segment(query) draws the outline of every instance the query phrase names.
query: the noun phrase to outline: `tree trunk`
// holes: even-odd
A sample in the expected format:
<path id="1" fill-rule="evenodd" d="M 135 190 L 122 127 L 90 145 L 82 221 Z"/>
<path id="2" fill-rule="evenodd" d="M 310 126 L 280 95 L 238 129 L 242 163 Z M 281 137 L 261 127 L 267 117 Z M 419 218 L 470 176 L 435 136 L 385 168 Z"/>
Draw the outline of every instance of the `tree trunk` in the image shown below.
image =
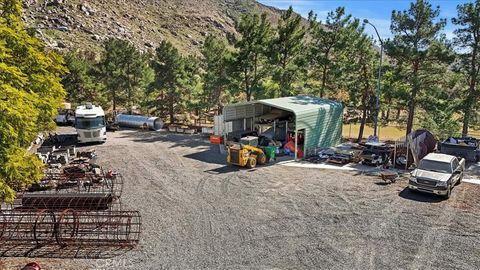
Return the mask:
<path id="1" fill-rule="evenodd" d="M 280 84 L 281 90 L 280 88 L 281 95 L 282 97 L 290 95 L 289 94 L 288 89 L 289 91 L 289 85 L 287 85 L 286 74 L 287 59 L 287 55 L 285 52 L 282 58 L 282 71 Z"/>
<path id="2" fill-rule="evenodd" d="M 127 91 L 128 99 L 127 105 L 128 107 L 128 113 L 131 114 L 132 114 L 132 85 L 130 75 L 130 63 L 128 63 L 127 66 L 127 73 L 128 89 L 127 87 L 128 93 Z"/>
<path id="3" fill-rule="evenodd" d="M 257 71 L 258 65 L 258 53 L 255 53 L 254 56 L 254 72 L 252 81 L 250 87 L 249 91 L 248 100 L 249 101 L 251 100 L 252 92 L 252 86 L 254 86 L 256 87 L 258 83 L 258 75 Z"/>
<path id="4" fill-rule="evenodd" d="M 414 88 L 413 87 L 411 97 L 409 103 L 409 109 L 407 121 L 406 131 L 406 135 L 410 134 L 412 131 L 413 127 L 413 123 L 415 110 L 417 90 L 418 89 Z"/>
<path id="5" fill-rule="evenodd" d="M 131 102 L 132 97 L 130 96 L 132 96 L 132 92 L 130 87 L 129 86 L 128 95 L 128 113 L 131 114 L 132 114 L 132 100 Z"/>
<path id="6" fill-rule="evenodd" d="M 245 80 L 244 78 L 245 88 L 245 92 L 247 97 L 247 101 L 250 101 L 251 96 L 250 91 L 249 77 L 247 68 L 244 68 L 244 74 Z"/>
<path id="7" fill-rule="evenodd" d="M 169 97 L 169 110 L 170 124 L 173 124 L 175 119 L 174 118 L 174 101 L 172 97 Z"/>
<path id="8" fill-rule="evenodd" d="M 470 109 L 471 105 L 467 103 L 470 103 L 468 100 L 465 105 L 464 112 L 463 126 L 462 131 L 462 136 L 467 136 L 468 134 L 468 130 L 470 114 Z"/>
<path id="9" fill-rule="evenodd" d="M 395 119 L 397 121 L 400 119 L 401 109 L 402 108 L 397 108 L 397 111 Z"/>
<path id="10" fill-rule="evenodd" d="M 471 115 L 471 109 L 476 99 L 476 91 L 475 86 L 476 88 L 477 72 L 477 66 L 476 59 L 477 49 L 478 48 L 474 47 L 472 52 L 471 67 L 470 75 L 469 90 L 467 98 L 464 105 L 464 115 L 462 133 L 463 137 L 468 135 L 469 122 Z"/>
<path id="11" fill-rule="evenodd" d="M 327 69 L 324 65 L 322 76 L 322 85 L 320 91 L 320 98 L 323 98 L 325 90 L 326 81 L 327 75 Z"/>
<path id="12" fill-rule="evenodd" d="M 367 66 L 364 63 L 362 66 L 363 75 L 364 87 L 362 95 L 362 101 L 361 99 L 363 109 L 362 113 L 361 126 L 360 124 L 359 134 L 357 140 L 357 142 L 361 142 L 361 141 L 363 137 L 364 130 L 367 116 L 367 104 L 368 94 L 370 90 L 370 86 L 368 72 Z M 363 62 L 363 56 L 362 54 L 360 61 Z"/>
<path id="13" fill-rule="evenodd" d="M 322 85 L 320 91 L 320 98 L 324 98 L 323 97 L 325 93 L 325 89 L 326 83 L 327 78 L 328 64 L 324 64 L 322 68 L 323 68 L 322 77 Z M 325 53 L 325 60 L 326 58 L 328 63 L 330 50 L 332 48 L 328 47 Z"/>
<path id="14" fill-rule="evenodd" d="M 116 110 L 116 91 L 114 90 L 112 94 L 113 109 L 114 113 Z"/>
<path id="15" fill-rule="evenodd" d="M 367 111 L 367 110 L 366 106 L 363 106 L 362 114 L 361 123 L 359 130 L 358 138 L 357 139 L 357 143 L 360 143 L 362 141 L 363 137 L 364 129 L 366 121 Z"/>
<path id="16" fill-rule="evenodd" d="M 416 98 L 419 86 L 418 83 L 418 71 L 419 63 L 415 62 L 413 66 L 413 82 L 411 94 L 409 102 L 409 109 L 407 122 L 406 131 L 406 135 L 410 134 L 412 132 L 415 110 L 416 102 Z"/>

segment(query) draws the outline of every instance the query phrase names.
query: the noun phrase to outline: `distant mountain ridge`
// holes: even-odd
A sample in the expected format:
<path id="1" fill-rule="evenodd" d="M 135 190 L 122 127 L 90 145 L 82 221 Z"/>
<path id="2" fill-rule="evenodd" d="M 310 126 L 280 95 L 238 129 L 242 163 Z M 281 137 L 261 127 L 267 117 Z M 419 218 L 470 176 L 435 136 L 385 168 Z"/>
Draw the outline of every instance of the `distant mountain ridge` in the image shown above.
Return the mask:
<path id="1" fill-rule="evenodd" d="M 28 27 L 35 29 L 39 37 L 46 41 L 48 46 L 60 50 L 67 50 L 72 49 L 97 51 L 104 40 L 114 37 L 129 40 L 142 50 L 154 49 L 163 40 L 169 40 L 181 51 L 189 54 L 198 52 L 206 37 L 211 34 L 220 35 L 228 39 L 236 34 L 235 23 L 243 14 L 255 12 L 265 13 L 274 25 L 282 14 L 281 10 L 261 4 L 253 0 L 108 0 L 23 0 L 24 18 Z"/>

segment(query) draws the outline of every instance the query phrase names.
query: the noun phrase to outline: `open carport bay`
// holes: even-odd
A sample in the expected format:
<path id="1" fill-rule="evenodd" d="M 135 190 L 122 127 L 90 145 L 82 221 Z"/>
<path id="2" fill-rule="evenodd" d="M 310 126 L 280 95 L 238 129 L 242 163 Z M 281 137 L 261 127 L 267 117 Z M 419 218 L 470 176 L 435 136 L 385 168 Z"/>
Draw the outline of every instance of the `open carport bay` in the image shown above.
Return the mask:
<path id="1" fill-rule="evenodd" d="M 252 170 L 240 169 L 225 165 L 225 157 L 219 154 L 216 148 L 200 137 L 165 133 L 126 130 L 110 134 L 106 143 L 95 147 L 100 158 L 99 162 L 106 167 L 118 168 L 125 177 L 123 201 L 126 207 L 137 208 L 141 211 L 144 226 L 139 248 L 115 258 L 122 264 L 120 268 L 141 269 L 325 269 L 478 269 L 480 248 L 480 186 L 464 183 L 455 188 L 449 201 L 432 196 L 412 193 L 405 189 L 408 180 L 402 179 L 393 184 L 386 185 L 377 177 L 357 175 L 353 172 L 289 167 L 278 165 L 263 166 Z M 78 262 L 86 268 L 105 265 L 109 262 L 82 260 Z M 38 260 L 46 265 L 56 266 L 58 261 Z M 67 260 L 60 265 L 69 265 Z"/>

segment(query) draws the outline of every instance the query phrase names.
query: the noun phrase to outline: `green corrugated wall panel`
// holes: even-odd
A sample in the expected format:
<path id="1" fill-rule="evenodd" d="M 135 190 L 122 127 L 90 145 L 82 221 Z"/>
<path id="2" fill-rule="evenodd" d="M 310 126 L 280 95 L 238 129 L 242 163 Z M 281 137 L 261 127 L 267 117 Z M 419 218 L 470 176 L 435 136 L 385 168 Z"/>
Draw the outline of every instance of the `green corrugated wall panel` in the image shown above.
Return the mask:
<path id="1" fill-rule="evenodd" d="M 304 112 L 300 113 L 296 116 L 297 130 L 305 129 L 306 135 L 304 148 L 307 152 L 318 147 L 328 147 L 338 145 L 341 141 L 342 127 L 343 109 L 341 105 L 330 106 L 317 109 L 319 110 Z"/>

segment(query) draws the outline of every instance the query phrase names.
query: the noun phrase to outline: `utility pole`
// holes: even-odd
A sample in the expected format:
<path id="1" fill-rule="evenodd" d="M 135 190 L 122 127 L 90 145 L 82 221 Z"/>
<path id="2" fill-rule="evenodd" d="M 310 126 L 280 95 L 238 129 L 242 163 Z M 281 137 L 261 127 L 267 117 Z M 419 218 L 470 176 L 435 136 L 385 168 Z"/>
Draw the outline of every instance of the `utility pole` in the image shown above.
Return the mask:
<path id="1" fill-rule="evenodd" d="M 380 106 L 379 101 L 380 97 L 381 85 L 382 67 L 383 51 L 383 43 L 382 39 L 381 39 L 377 29 L 373 24 L 368 21 L 368 19 L 364 19 L 363 22 L 372 26 L 374 29 L 377 35 L 378 39 L 380 43 L 380 57 L 378 73 L 377 93 L 376 94 L 376 105 L 374 117 L 374 136 L 377 136 L 378 126 L 378 117 Z"/>

